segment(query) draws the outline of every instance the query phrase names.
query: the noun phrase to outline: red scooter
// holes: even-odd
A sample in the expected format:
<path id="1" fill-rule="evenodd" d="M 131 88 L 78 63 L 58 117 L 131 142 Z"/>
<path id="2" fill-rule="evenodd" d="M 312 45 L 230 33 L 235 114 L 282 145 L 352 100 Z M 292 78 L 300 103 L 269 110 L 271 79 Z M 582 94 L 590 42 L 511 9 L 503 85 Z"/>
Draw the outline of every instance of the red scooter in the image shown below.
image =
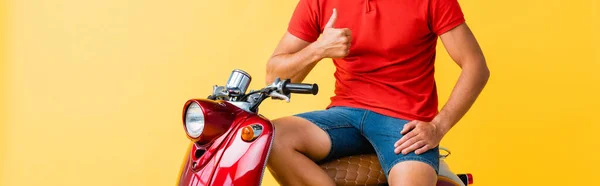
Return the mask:
<path id="1" fill-rule="evenodd" d="M 291 93 L 300 94 L 318 94 L 318 88 L 317 84 L 298 84 L 285 80 L 276 79 L 274 83 L 262 89 L 245 93 L 251 81 L 251 75 L 241 70 L 234 70 L 230 76 L 226 86 L 214 86 L 212 95 L 205 99 L 191 99 L 186 102 L 183 109 L 183 126 L 186 133 L 191 142 L 180 172 L 178 186 L 257 186 L 261 184 L 272 143 L 275 129 L 270 120 L 258 113 L 258 107 L 265 99 L 270 98 L 282 100 L 289 102 Z M 367 154 L 341 158 L 320 165 L 334 179 L 337 185 L 387 185 L 385 176 L 377 158 L 375 154 Z M 472 184 L 473 180 L 470 174 L 453 174 L 443 160 L 449 154 L 448 150 L 446 155 L 440 155 L 440 168 L 437 186 L 462 186 Z"/>

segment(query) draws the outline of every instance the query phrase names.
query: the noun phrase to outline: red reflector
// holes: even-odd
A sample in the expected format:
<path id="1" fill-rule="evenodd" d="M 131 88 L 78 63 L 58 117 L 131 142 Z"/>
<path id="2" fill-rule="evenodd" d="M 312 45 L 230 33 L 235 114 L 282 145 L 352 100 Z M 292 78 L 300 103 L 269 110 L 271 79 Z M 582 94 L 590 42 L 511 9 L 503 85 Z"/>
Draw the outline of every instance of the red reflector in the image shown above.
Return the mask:
<path id="1" fill-rule="evenodd" d="M 472 174 L 467 174 L 468 182 L 469 185 L 473 184 L 473 178 Z"/>

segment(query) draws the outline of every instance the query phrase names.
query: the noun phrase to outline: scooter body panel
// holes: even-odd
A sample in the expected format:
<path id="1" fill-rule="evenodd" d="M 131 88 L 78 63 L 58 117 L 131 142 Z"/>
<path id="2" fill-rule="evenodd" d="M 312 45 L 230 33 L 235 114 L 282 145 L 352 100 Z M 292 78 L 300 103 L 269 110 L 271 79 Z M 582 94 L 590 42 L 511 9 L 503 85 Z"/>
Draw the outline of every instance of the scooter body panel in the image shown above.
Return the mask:
<path id="1" fill-rule="evenodd" d="M 230 141 L 224 149 L 224 154 L 218 164 L 216 165 L 213 180 L 210 185 L 216 186 L 218 185 L 255 186 L 261 183 L 266 164 L 272 143 L 274 131 L 273 125 L 267 120 L 256 115 L 252 115 L 237 128 L 236 132 L 230 134 L 231 138 Z M 263 129 L 262 134 L 253 141 L 249 142 L 242 140 L 240 129 L 246 126 L 256 124 L 261 125 Z"/>
<path id="2" fill-rule="evenodd" d="M 231 108 L 231 113 L 235 113 L 235 118 L 233 123 L 225 133 L 216 139 L 209 145 L 201 145 L 197 143 L 192 143 L 179 178 L 179 186 L 220 186 L 225 185 L 248 186 L 253 186 L 260 185 L 273 138 L 274 130 L 273 126 L 269 120 L 259 115 L 247 112 L 234 106 L 226 102 L 222 102 L 229 108 Z M 251 125 L 259 125 L 263 128 L 261 134 L 255 139 L 249 142 L 242 140 L 241 134 L 242 128 Z"/>

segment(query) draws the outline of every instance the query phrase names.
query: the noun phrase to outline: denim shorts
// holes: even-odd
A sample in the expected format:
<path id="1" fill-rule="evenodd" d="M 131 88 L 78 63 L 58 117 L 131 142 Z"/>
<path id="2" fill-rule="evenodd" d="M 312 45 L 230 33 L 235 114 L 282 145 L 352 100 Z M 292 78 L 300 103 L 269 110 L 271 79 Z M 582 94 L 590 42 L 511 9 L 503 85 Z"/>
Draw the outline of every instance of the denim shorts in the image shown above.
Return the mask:
<path id="1" fill-rule="evenodd" d="M 309 112 L 295 115 L 313 123 L 322 129 L 329 135 L 331 142 L 331 148 L 328 155 L 321 162 L 325 162 L 342 157 L 361 154 L 376 153 L 386 176 L 394 165 L 400 162 L 410 160 L 423 162 L 429 165 L 438 173 L 439 167 L 439 147 L 436 147 L 424 153 L 418 155 L 413 152 L 405 155 L 394 153 L 394 143 L 402 137 L 400 133 L 404 125 L 410 121 L 387 116 L 363 109 L 347 107 L 332 107 L 326 110 L 322 110 Z"/>

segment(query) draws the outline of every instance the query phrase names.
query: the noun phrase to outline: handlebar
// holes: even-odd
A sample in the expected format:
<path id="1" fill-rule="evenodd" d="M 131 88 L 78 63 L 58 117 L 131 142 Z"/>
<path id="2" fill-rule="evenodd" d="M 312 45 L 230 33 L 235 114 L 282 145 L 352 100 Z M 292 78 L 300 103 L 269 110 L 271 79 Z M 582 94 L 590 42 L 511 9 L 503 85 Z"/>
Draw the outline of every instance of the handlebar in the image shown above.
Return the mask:
<path id="1" fill-rule="evenodd" d="M 283 93 L 286 94 L 292 93 L 305 94 L 311 94 L 315 95 L 317 94 L 319 89 L 317 84 L 312 84 L 294 83 L 285 83 L 283 86 Z"/>
<path id="2" fill-rule="evenodd" d="M 289 102 L 291 93 L 302 94 L 310 94 L 315 95 L 318 93 L 319 89 L 317 84 L 291 83 L 289 79 L 281 80 L 280 78 L 276 78 L 274 82 L 266 87 L 259 90 L 251 91 L 246 94 L 245 91 L 250 78 L 248 74 L 240 70 L 234 70 L 228 82 L 227 86 L 213 86 L 213 93 L 206 99 L 215 100 L 223 100 L 235 102 L 243 102 L 245 110 L 252 112 L 257 112 L 259 106 L 264 100 L 268 98 L 285 100 Z M 241 76 L 246 77 L 246 79 L 238 82 L 236 78 L 231 78 L 234 77 Z"/>

